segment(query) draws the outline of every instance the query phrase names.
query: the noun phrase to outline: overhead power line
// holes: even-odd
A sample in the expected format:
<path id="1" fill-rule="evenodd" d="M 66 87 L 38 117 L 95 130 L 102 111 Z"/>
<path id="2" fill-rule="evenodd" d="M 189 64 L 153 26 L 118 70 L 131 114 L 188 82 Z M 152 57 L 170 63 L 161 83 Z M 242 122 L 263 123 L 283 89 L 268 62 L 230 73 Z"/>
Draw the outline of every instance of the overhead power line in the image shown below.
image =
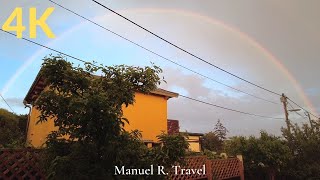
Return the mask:
<path id="1" fill-rule="evenodd" d="M 285 118 L 279 118 L 267 116 L 255 114 L 242 111 L 229 108 L 214 104 L 200 100 L 186 96 L 182 95 L 178 95 L 180 96 L 187 99 L 194 101 L 195 101 L 211 106 L 226 110 L 235 112 L 248 115 L 253 116 L 264 118 L 273 119 L 278 119 L 282 120 Z"/>
<path id="2" fill-rule="evenodd" d="M 13 109 L 5 99 L 2 95 L 1 93 L 0 95 L 2 99 L 5 103 L 10 109 L 13 113 L 15 113 Z"/>
<path id="3" fill-rule="evenodd" d="M 219 108 L 231 111 L 236 112 L 243 114 L 259 117 L 263 118 L 276 119 L 284 119 L 282 118 L 277 118 L 260 115 L 255 114 L 246 112 L 233 109 L 217 105 L 206 102 L 196 99 L 182 95 L 179 95 L 182 97 L 205 104 Z M 25 38 L 21 38 L 24 40 L 33 44 L 37 45 L 55 52 L 71 58 L 84 63 L 88 63 L 88 62 L 84 60 L 68 54 L 55 49 L 49 47 L 45 45 L 43 45 L 34 41 Z M 0 29 L 2 31 L 10 35 L 15 36 L 17 36 L 16 35 L 10 32 L 5 31 L 2 29 Z M 8 105 L 9 107 L 9 104 Z"/>
<path id="4" fill-rule="evenodd" d="M 178 63 L 155 52 L 135 42 L 115 32 L 95 22 L 65 7 L 60 4 L 55 2 L 51 0 L 49 0 L 49 1 L 58 6 L 66 10 L 83 19 L 115 35 L 137 46 L 169 62 L 174 64 L 191 72 L 205 78 L 209 80 L 227 87 L 231 89 L 242 93 L 255 98 L 258 99 L 274 104 L 279 104 L 279 103 L 260 97 L 242 90 L 238 89 L 219 81 L 209 77 L 194 70 Z"/>
<path id="5" fill-rule="evenodd" d="M 55 52 L 69 57 L 82 62 L 84 63 L 88 63 L 87 62 L 83 60 L 70 55 L 64 53 L 60 51 L 53 49 L 49 47 L 36 42 L 25 38 L 20 38 L 26 41 L 42 47 L 50 50 Z M 0 29 L 1 31 L 9 34 L 13 36 L 17 36 L 15 34 L 7 31 L 5 31 L 2 29 Z"/>
<path id="6" fill-rule="evenodd" d="M 222 71 L 241 80 L 250 84 L 261 89 L 276 95 L 281 96 L 281 94 L 274 91 L 268 89 L 262 86 L 252 82 L 235 74 L 228 71 L 218 66 L 213 64 L 202 58 L 190 52 L 179 46 L 160 36 L 151 31 L 126 17 L 122 15 L 114 10 L 99 2 L 95 0 L 92 0 L 92 1 L 111 12 L 115 14 L 129 22 L 140 28 L 158 38 L 176 48 L 182 51 L 199 60 L 205 63 Z M 292 102 L 297 105 L 301 108 L 307 112 L 308 112 L 313 116 L 317 118 L 320 118 L 303 108 L 292 100 L 288 99 Z"/>
<path id="7" fill-rule="evenodd" d="M 308 111 L 304 108 L 289 98 L 287 99 L 297 106 L 310 114 L 316 118 L 318 119 L 320 118 L 312 113 L 313 112 Z"/>
<path id="8" fill-rule="evenodd" d="M 306 119 L 306 117 L 299 113 L 300 112 L 294 111 L 296 114 L 300 116 L 304 119 Z M 294 109 L 294 108 L 290 102 L 288 102 L 288 104 L 292 109 L 293 111 Z M 289 109 L 289 111 L 290 111 L 290 110 Z"/>
<path id="9" fill-rule="evenodd" d="M 178 49 L 184 52 L 201 61 L 209 65 L 226 73 L 237 78 L 254 86 L 271 93 L 276 95 L 281 96 L 281 94 L 263 87 L 262 86 L 252 82 L 235 74 L 220 67 L 194 54 L 177 45 L 162 37 L 149 30 L 146 28 L 131 20 L 117 12 L 95 0 L 91 0 L 94 2 L 104 8 L 117 15 L 131 23 L 149 33 L 165 42 Z"/>
<path id="10" fill-rule="evenodd" d="M 75 14 L 102 28 L 126 40 L 158 56 L 168 61 L 186 69 L 190 71 L 208 79 L 216 82 L 223 85 L 228 87 L 232 89 L 243 93 L 256 98 L 270 102 L 275 104 L 279 104 L 278 103 L 253 95 L 241 90 L 237 89 L 225 84 L 211 78 L 207 76 L 201 74 L 191 69 L 177 63 L 171 60 L 144 47 L 120 35 L 102 26 L 97 23 L 86 18 L 56 3 L 51 0 L 48 0 L 51 2 Z M 46 46 L 30 40 L 25 38 L 21 38 L 24 40 L 34 44 L 45 48 L 58 53 L 74 59 L 80 61 L 84 63 L 86 63 L 86 61 L 64 53 L 60 51 L 56 50 Z M 315 117 L 318 118 L 318 117 L 313 114 L 305 109 L 303 108 L 292 100 L 288 98 L 289 100 L 298 106 L 302 109 L 309 113 Z M 2 31 L 11 35 L 16 36 L 15 34 L 0 29 Z M 275 94 L 279 95 L 278 93 Z M 266 89 L 265 89 L 265 90 L 269 91 Z"/>

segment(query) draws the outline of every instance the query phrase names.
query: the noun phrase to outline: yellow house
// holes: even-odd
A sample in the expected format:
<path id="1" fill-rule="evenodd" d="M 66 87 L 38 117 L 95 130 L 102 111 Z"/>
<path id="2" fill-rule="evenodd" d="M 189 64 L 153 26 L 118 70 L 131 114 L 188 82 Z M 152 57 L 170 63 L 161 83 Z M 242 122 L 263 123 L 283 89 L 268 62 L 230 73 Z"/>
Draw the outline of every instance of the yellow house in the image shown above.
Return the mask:
<path id="1" fill-rule="evenodd" d="M 204 135 L 201 133 L 191 133 L 187 132 L 186 135 L 187 133 L 187 141 L 189 144 L 189 150 L 193 151 L 194 152 L 199 152 L 201 151 L 201 147 L 200 138 Z"/>
<path id="2" fill-rule="evenodd" d="M 124 115 L 129 121 L 131 123 L 125 125 L 125 129 L 128 131 L 136 129 L 140 130 L 142 133 L 142 139 L 149 147 L 158 142 L 157 136 L 163 132 L 167 133 L 167 100 L 174 97 L 178 97 L 177 93 L 172 92 L 161 89 L 157 89 L 149 94 L 144 94 L 137 92 L 135 95 L 135 104 L 123 109 Z M 47 135 L 52 131 L 56 129 L 52 120 L 42 123 L 36 123 L 39 119 L 40 112 L 37 108 L 32 106 L 34 101 L 36 100 L 41 91 L 43 91 L 45 88 L 44 78 L 38 74 L 27 94 L 24 100 L 24 105 L 30 106 L 30 110 L 28 122 L 27 127 L 27 142 L 36 147 L 40 147 L 45 143 Z"/>
<path id="3" fill-rule="evenodd" d="M 189 150 L 195 152 L 200 152 L 201 150 L 201 144 L 200 139 L 203 135 L 202 133 L 198 133 L 182 132 L 182 133 L 186 134 L 186 139 L 189 144 Z M 168 134 L 174 134 L 179 133 L 179 128 L 180 130 L 179 124 L 179 120 L 168 119 L 167 122 L 168 130 Z"/>

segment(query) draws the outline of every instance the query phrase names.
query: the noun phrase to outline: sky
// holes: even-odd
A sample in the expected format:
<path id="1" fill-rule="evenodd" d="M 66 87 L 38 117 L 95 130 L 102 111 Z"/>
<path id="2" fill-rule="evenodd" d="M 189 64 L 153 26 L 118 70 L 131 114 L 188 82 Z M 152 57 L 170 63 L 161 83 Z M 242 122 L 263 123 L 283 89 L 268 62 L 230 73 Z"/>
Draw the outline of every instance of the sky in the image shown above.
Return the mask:
<path id="1" fill-rule="evenodd" d="M 320 40 L 320 12 L 317 8 L 320 4 L 317 0 L 302 1 L 296 0 L 263 0 L 259 1 L 251 0 L 231 1 L 203 0 L 199 1 L 183 0 L 160 1 L 150 0 L 100 0 L 98 1 L 164 38 L 213 64 L 241 77 L 278 93 L 284 93 L 301 106 L 316 115 L 320 112 L 320 101 L 319 97 L 320 87 L 317 78 L 319 74 Z M 55 7 L 54 11 L 46 21 L 56 37 L 50 40 L 38 26 L 37 38 L 32 40 L 65 53 L 87 61 L 96 61 L 105 65 L 123 64 L 145 66 L 154 63 L 162 68 L 164 77 L 167 83 L 162 83 L 160 87 L 177 93 L 213 104 L 250 113 L 284 119 L 284 112 L 278 96 L 260 89 L 225 73 L 199 60 L 164 42 L 89 0 L 55 0 L 61 5 L 150 50 L 205 76 L 209 79 L 182 68 L 119 37 L 77 16 L 46 0 L 18 0 L 8 1 L 0 0 L 0 25 L 2 25 L 16 7 L 23 7 L 23 24 L 27 27 L 22 36 L 29 39 L 28 22 L 29 8 L 37 7 L 38 18 L 48 7 Z M 44 57 L 56 53 L 0 31 L 0 92 L 17 115 L 29 113 L 22 102 L 39 70 Z M 180 97 L 168 100 L 168 119 L 179 119 L 181 131 L 205 133 L 211 131 L 219 118 L 229 132 L 229 136 L 238 135 L 258 135 L 261 129 L 276 135 L 281 135 L 280 128 L 285 125 L 284 120 L 257 117 L 224 110 Z M 294 112 L 290 112 L 289 117 L 292 122 L 301 124 L 309 121 Z M 213 79 L 232 87 L 276 103 L 267 102 L 234 90 L 213 81 Z M 10 109 L 1 98 L 0 108 Z M 69 58 L 67 58 L 76 64 L 82 63 Z M 299 113 L 304 116 L 302 109 Z"/>

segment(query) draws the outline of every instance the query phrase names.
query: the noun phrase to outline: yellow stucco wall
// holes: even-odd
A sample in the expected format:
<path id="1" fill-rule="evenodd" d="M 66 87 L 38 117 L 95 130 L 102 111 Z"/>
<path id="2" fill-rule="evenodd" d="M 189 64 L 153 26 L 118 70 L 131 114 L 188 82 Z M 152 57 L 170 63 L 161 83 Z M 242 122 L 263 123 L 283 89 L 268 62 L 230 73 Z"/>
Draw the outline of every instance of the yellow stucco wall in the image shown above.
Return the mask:
<path id="1" fill-rule="evenodd" d="M 36 124 L 39 119 L 40 111 L 34 107 L 32 107 L 29 123 L 27 135 L 27 144 L 29 144 L 35 147 L 41 147 L 44 143 L 46 140 L 47 135 L 52 131 L 56 130 L 56 128 L 54 126 L 54 122 L 51 120 L 47 121 L 49 122 L 41 123 Z"/>
<path id="2" fill-rule="evenodd" d="M 163 132 L 167 133 L 167 101 L 165 97 L 161 96 L 149 95 L 145 95 L 140 93 L 136 93 L 135 97 L 136 101 L 135 104 L 123 109 L 124 113 L 124 117 L 126 117 L 129 121 L 129 126 L 127 123 L 124 128 L 129 131 L 136 129 L 142 131 L 143 139 L 146 140 L 152 140 L 157 142 L 156 136 Z"/>
<path id="3" fill-rule="evenodd" d="M 142 131 L 142 136 L 143 140 L 152 140 L 157 142 L 156 136 L 163 132 L 167 133 L 167 100 L 164 96 L 151 95 L 147 95 L 140 93 L 136 93 L 135 98 L 136 101 L 135 104 L 123 109 L 124 113 L 124 117 L 128 119 L 130 124 L 125 124 L 125 130 L 130 131 L 136 129 Z M 55 129 L 53 121 L 49 120 L 48 122 L 36 124 L 39 119 L 38 117 L 40 113 L 37 109 L 33 107 L 31 113 L 28 132 L 27 137 L 27 142 L 36 147 L 40 147 L 45 141 L 48 134 Z"/>
<path id="4" fill-rule="evenodd" d="M 200 140 L 199 142 L 200 138 L 199 136 L 193 136 L 189 135 L 187 140 L 189 144 L 189 150 L 196 152 L 200 152 L 201 151 Z"/>

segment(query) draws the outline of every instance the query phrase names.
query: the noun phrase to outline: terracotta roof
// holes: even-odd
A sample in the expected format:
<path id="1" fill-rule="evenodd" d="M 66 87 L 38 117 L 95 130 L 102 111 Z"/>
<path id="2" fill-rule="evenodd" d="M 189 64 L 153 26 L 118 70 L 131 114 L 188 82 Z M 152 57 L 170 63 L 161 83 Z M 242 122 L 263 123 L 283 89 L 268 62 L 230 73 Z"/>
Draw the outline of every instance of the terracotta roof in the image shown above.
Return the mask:
<path id="1" fill-rule="evenodd" d="M 44 77 L 42 77 L 41 78 L 40 73 L 38 73 L 25 98 L 24 99 L 24 104 L 30 104 L 35 101 L 38 96 L 44 89 L 46 85 L 45 84 Z M 176 93 L 159 88 L 156 89 L 156 90 L 149 92 L 152 94 L 162 96 L 169 98 L 178 97 L 179 95 L 180 94 Z"/>
<path id="2" fill-rule="evenodd" d="M 30 88 L 23 101 L 24 104 L 28 104 L 32 103 L 43 90 L 45 87 L 44 79 L 39 75 L 41 73 L 38 73 Z"/>

